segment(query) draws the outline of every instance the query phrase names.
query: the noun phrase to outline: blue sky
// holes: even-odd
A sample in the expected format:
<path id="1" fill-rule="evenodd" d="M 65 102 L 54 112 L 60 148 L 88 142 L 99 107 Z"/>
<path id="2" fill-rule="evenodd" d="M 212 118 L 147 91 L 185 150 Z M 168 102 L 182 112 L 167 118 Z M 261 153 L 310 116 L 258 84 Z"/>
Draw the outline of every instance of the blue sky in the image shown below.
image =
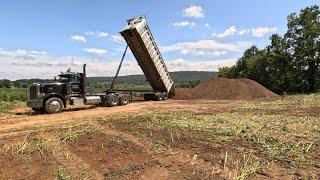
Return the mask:
<path id="1" fill-rule="evenodd" d="M 92 0 L 57 0 L 53 1 L 43 0 L 30 0 L 26 1 L 8 0 L 1 0 L 0 11 L 0 78 L 7 78 L 12 79 L 23 78 L 44 77 L 48 78 L 71 65 L 75 70 L 80 69 L 80 65 L 85 62 L 89 65 L 89 74 L 93 76 L 113 75 L 125 45 L 119 33 L 125 26 L 128 18 L 142 15 L 146 16 L 150 27 L 170 71 L 185 70 L 215 70 L 219 67 L 232 65 L 248 46 L 255 44 L 262 48 L 269 44 L 269 36 L 273 33 L 283 34 L 286 30 L 287 16 L 292 12 L 297 12 L 302 8 L 312 5 L 320 4 L 320 0 L 258 0 L 226 0 L 222 1 L 210 0 L 163 0 L 159 1 L 151 0 L 120 0 L 114 1 Z M 126 59 L 126 65 L 121 73 L 126 74 L 142 73 L 131 54 Z"/>

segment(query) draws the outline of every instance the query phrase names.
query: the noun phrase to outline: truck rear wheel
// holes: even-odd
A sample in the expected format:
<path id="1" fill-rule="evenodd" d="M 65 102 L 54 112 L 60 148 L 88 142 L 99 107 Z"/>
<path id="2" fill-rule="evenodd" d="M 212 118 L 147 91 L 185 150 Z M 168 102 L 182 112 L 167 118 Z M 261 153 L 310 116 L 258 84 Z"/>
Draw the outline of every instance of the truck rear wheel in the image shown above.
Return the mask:
<path id="1" fill-rule="evenodd" d="M 45 102 L 45 106 L 44 108 L 46 113 L 50 114 L 57 113 L 61 112 L 63 108 L 63 103 L 61 99 L 56 97 L 54 97 L 49 99 Z"/>
<path id="2" fill-rule="evenodd" d="M 163 96 L 163 100 L 167 100 L 168 98 L 168 93 L 164 93 Z"/>
<path id="3" fill-rule="evenodd" d="M 119 97 L 115 94 L 108 94 L 106 100 L 106 105 L 110 107 L 117 106 L 119 103 Z"/>
<path id="4" fill-rule="evenodd" d="M 129 102 L 129 97 L 128 96 L 124 94 L 125 95 L 122 95 L 119 99 L 119 105 L 127 105 Z"/>
<path id="5" fill-rule="evenodd" d="M 162 94 L 156 94 L 155 97 L 155 101 L 160 101 L 164 98 L 162 98 Z"/>
<path id="6" fill-rule="evenodd" d="M 154 96 L 154 94 L 145 93 L 144 95 L 144 99 L 145 101 L 149 101 L 153 100 Z"/>

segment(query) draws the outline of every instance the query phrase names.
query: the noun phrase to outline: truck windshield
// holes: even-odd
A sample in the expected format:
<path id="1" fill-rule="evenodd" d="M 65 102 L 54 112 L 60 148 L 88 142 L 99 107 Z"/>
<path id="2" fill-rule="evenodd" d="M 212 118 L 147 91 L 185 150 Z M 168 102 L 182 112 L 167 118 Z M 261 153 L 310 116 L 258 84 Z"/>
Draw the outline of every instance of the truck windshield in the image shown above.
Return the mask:
<path id="1" fill-rule="evenodd" d="M 69 77 L 61 76 L 59 78 L 59 82 L 64 83 L 69 82 L 70 81 Z"/>

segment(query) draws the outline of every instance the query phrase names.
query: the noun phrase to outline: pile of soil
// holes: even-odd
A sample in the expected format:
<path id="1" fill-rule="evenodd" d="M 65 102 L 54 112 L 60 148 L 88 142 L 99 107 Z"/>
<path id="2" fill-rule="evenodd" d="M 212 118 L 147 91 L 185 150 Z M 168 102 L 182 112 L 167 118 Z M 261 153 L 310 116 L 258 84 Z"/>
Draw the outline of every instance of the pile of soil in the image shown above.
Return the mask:
<path id="1" fill-rule="evenodd" d="M 188 88 L 177 88 L 175 97 L 173 99 L 181 100 L 192 99 L 216 99 L 237 100 L 257 99 L 260 98 L 271 98 L 279 96 L 272 92 L 263 86 L 256 82 L 252 80 L 248 79 L 234 79 L 218 78 L 214 78 L 216 79 L 211 79 L 201 82 L 199 85 L 192 89 Z"/>

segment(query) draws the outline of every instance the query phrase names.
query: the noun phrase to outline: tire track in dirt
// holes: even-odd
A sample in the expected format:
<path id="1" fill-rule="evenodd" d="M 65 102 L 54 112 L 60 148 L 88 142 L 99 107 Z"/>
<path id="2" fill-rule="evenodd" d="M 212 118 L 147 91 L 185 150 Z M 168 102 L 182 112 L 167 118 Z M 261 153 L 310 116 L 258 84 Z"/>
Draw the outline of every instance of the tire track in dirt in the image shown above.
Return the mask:
<path id="1" fill-rule="evenodd" d="M 90 125 L 96 130 L 97 130 L 102 133 L 109 136 L 118 136 L 122 138 L 127 141 L 131 142 L 138 146 L 148 153 L 151 153 L 150 150 L 152 146 L 148 143 L 146 142 L 142 143 L 141 139 L 138 138 L 132 135 L 126 133 L 122 131 L 115 130 L 113 129 L 107 128 L 95 122 L 90 122 L 89 125 Z"/>
<path id="2" fill-rule="evenodd" d="M 93 179 L 104 179 L 104 177 L 96 171 L 88 164 L 76 155 L 70 151 L 58 142 L 50 140 L 50 144 L 49 146 L 52 151 L 54 156 L 59 163 L 65 168 L 66 168 L 69 174 L 75 179 L 83 179 L 86 178 L 82 176 L 88 175 Z M 48 139 L 48 137 L 43 137 L 44 139 Z M 82 173 L 88 173 L 86 174 L 80 174 Z"/>
<path id="3" fill-rule="evenodd" d="M 187 166 L 194 170 L 194 172 L 198 171 L 206 174 L 207 178 L 211 177 L 235 177 L 237 173 L 231 171 L 227 168 L 221 169 L 219 164 L 214 165 L 210 162 L 206 162 L 191 151 L 180 151 L 175 154 L 167 154 L 164 149 L 159 152 L 156 153 L 153 151 L 154 147 L 151 143 L 147 141 L 126 133 L 122 131 L 111 129 L 94 122 L 91 122 L 90 125 L 96 130 L 106 135 L 111 136 L 118 136 L 122 138 L 127 141 L 131 142 L 140 147 L 149 155 L 150 155 L 153 161 L 158 162 L 156 166 L 144 167 L 144 171 L 140 178 L 143 179 L 171 179 L 175 177 L 175 173 L 180 171 L 179 169 L 184 166 Z"/>

